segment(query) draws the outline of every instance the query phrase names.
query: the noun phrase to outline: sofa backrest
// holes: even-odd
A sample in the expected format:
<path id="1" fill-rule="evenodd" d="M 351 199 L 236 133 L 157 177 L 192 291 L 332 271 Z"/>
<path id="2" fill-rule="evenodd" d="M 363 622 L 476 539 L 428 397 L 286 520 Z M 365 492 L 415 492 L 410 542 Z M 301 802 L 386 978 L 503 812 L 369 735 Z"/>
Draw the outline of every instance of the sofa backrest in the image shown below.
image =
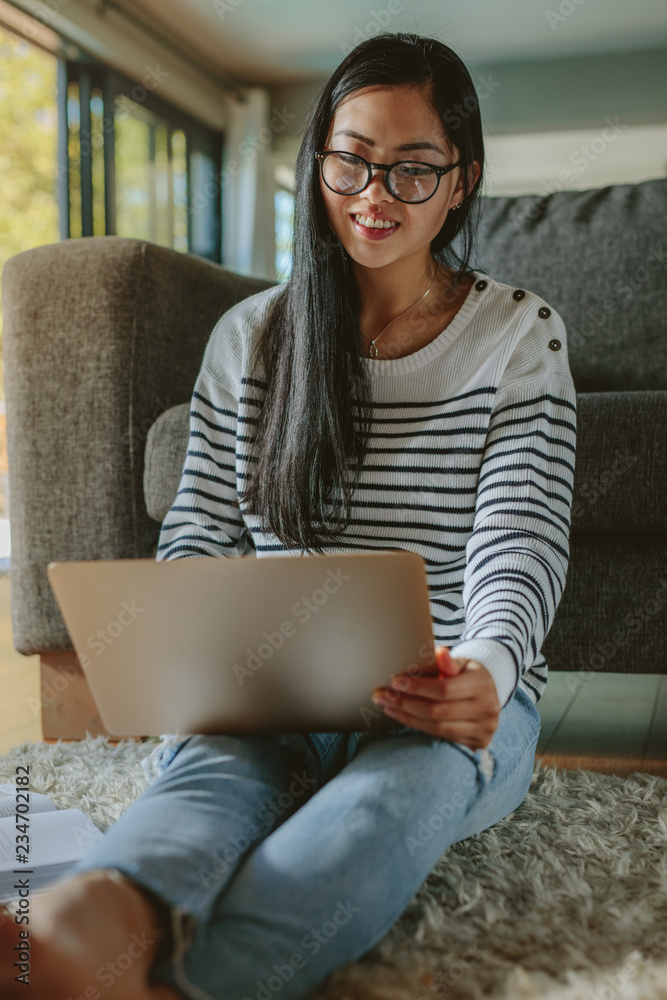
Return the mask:
<path id="1" fill-rule="evenodd" d="M 634 184 L 625 184 L 581 191 L 558 191 L 547 194 L 504 197 L 482 197 L 482 210 L 478 236 L 470 263 L 494 279 L 538 294 L 561 315 L 567 329 L 568 357 L 577 392 L 667 389 L 667 177 Z M 460 255 L 460 238 L 453 244 Z"/>

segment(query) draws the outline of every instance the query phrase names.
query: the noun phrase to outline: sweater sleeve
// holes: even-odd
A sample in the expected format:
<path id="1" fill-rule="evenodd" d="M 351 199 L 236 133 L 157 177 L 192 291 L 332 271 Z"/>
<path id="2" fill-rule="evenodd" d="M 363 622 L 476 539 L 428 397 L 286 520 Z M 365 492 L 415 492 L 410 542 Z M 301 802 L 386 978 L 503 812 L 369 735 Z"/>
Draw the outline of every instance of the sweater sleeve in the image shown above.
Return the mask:
<path id="1" fill-rule="evenodd" d="M 524 375 L 500 387 L 491 416 L 479 477 L 473 528 L 467 544 L 463 594 L 466 625 L 459 641 L 450 650 L 451 655 L 480 661 L 494 677 L 501 709 L 511 700 L 519 681 L 536 660 L 563 593 L 569 559 L 569 537 L 576 448 L 576 395 L 564 348 L 560 358 L 554 358 L 543 335 L 528 367 L 523 360 Z M 556 328 L 565 349 L 564 329 L 561 318 L 555 313 Z"/>
<path id="2" fill-rule="evenodd" d="M 198 556 L 240 556 L 247 550 L 244 538 L 246 527 L 239 509 L 235 467 L 238 403 L 209 366 L 207 351 L 194 387 L 190 408 L 189 443 L 177 495 L 161 526 L 155 561 L 161 561 Z"/>

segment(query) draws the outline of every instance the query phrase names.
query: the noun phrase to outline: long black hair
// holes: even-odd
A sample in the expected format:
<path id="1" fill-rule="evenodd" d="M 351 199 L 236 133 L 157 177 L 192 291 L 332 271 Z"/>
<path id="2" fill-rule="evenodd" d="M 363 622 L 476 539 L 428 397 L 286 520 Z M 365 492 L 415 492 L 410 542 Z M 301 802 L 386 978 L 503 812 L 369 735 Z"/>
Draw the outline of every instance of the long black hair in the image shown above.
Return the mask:
<path id="1" fill-rule="evenodd" d="M 458 152 L 466 192 L 460 210 L 450 211 L 430 247 L 434 265 L 454 268 L 453 285 L 470 272 L 468 265 L 478 219 L 479 191 L 483 179 L 484 153 L 478 98 L 469 73 L 456 53 L 437 39 L 404 32 L 383 32 L 359 44 L 339 65 L 321 91 L 307 119 L 295 169 L 293 256 L 291 276 L 274 300 L 254 357 L 265 373 L 266 389 L 256 423 L 254 469 L 249 486 L 238 496 L 244 513 L 259 515 L 262 530 L 271 531 L 286 547 L 321 552 L 324 545 L 342 532 L 349 519 L 353 485 L 364 459 L 371 422 L 371 399 L 369 383 L 360 349 L 360 296 L 348 253 L 331 229 L 319 185 L 319 165 L 313 153 L 323 148 L 337 106 L 355 91 L 372 85 L 411 85 L 422 88 L 442 123 L 443 133 Z M 449 244 L 460 232 L 463 258 Z M 482 172 L 472 186 L 472 163 L 477 160 Z"/>

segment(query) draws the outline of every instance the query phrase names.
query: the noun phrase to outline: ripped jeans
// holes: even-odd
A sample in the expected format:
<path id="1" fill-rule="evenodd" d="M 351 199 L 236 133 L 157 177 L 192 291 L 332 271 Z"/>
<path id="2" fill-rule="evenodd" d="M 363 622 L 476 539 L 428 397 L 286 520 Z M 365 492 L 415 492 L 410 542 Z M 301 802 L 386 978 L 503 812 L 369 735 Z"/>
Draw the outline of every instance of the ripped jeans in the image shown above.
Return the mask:
<path id="1" fill-rule="evenodd" d="M 530 697 L 519 687 L 503 710 L 489 747 L 476 751 L 404 725 L 385 733 L 202 734 L 185 736 L 161 753 L 157 777 L 74 867 L 74 872 L 102 868 L 115 869 L 152 891 L 170 907 L 174 948 L 150 969 L 150 982 L 170 985 L 190 1000 L 267 1000 L 279 992 L 281 1000 L 305 998 L 335 969 L 359 958 L 384 937 L 450 845 L 485 829 L 507 816 L 522 802 L 530 786 L 541 719 Z"/>

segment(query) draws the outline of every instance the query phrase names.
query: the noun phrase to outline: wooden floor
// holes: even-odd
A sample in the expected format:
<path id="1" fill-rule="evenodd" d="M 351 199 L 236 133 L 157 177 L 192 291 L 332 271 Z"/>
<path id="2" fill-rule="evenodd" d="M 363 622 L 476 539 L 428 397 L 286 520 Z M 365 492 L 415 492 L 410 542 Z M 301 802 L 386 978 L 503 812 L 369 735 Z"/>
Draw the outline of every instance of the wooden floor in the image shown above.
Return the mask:
<path id="1" fill-rule="evenodd" d="M 667 777 L 667 675 L 598 673 L 586 680 L 581 679 L 578 672 L 551 671 L 549 675 L 546 690 L 538 705 L 542 726 L 536 756 L 542 758 L 544 764 L 573 769 L 580 768 L 625 776 L 637 771 Z"/>
<path id="2" fill-rule="evenodd" d="M 38 742 L 42 740 L 39 673 L 39 655 L 25 656 L 14 650 L 10 614 L 10 580 L 8 574 L 0 574 L 0 754 L 24 742 Z"/>
<path id="3" fill-rule="evenodd" d="M 546 690 L 538 706 L 543 725 L 536 752 L 545 765 L 601 771 L 624 776 L 637 771 L 667 777 L 667 675 L 598 673 L 584 681 L 576 673 L 551 671 Z M 13 649 L 10 615 L 10 585 L 8 576 L 0 574 L 0 755 L 22 742 L 38 742 L 43 740 L 39 710 L 39 656 L 22 656 Z"/>

